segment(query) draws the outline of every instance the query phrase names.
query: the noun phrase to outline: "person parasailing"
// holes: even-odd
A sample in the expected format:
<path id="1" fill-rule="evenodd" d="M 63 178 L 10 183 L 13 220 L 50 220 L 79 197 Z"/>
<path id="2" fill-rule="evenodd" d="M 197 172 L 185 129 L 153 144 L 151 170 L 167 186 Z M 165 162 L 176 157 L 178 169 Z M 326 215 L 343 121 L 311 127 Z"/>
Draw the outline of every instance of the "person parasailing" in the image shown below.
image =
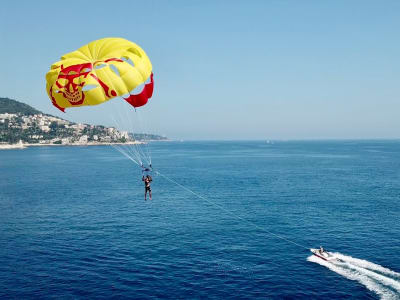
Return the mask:
<path id="1" fill-rule="evenodd" d="M 151 188 L 150 184 L 152 181 L 152 179 L 150 175 L 146 175 L 146 178 L 144 175 L 142 178 L 143 183 L 144 181 L 145 187 L 145 193 L 144 198 L 145 196 L 145 202 L 147 199 L 147 192 L 149 192 L 149 196 L 151 201 L 152 199 Z"/>
<path id="2" fill-rule="evenodd" d="M 46 91 L 53 105 L 64 113 L 66 108 L 99 105 L 119 97 L 131 105 L 135 110 L 145 105 L 152 96 L 154 87 L 152 65 L 150 60 L 142 48 L 132 42 L 122 38 L 103 38 L 89 43 L 76 50 L 62 56 L 60 60 L 52 64 L 46 75 Z M 144 167 L 141 163 L 141 158 L 144 154 L 136 143 L 133 149 L 127 149 L 117 145 L 111 145 L 136 164 L 142 167 L 142 180 L 145 181 L 146 189 L 145 199 L 148 191 L 151 199 L 151 191 L 150 187 L 151 177 L 148 173 L 152 171 L 151 158 L 149 167 Z M 139 93 L 135 92 L 138 87 L 142 87 Z"/>
<path id="3" fill-rule="evenodd" d="M 148 167 L 145 167 L 142 163 L 141 168 L 142 166 L 142 181 L 144 181 L 145 187 L 145 200 L 147 200 L 147 192 L 149 192 L 150 201 L 152 198 L 150 182 L 152 182 L 151 172 L 153 171 L 152 166 L 150 163 Z"/>

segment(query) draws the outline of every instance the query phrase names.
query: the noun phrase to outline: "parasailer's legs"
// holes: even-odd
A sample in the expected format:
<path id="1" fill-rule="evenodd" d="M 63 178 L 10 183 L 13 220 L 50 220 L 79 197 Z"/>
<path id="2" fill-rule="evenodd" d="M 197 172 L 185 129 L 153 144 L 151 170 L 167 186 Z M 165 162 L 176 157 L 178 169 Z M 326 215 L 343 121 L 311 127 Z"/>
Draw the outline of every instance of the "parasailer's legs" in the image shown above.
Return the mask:
<path id="1" fill-rule="evenodd" d="M 146 201 L 147 199 L 147 192 L 149 192 L 149 196 L 151 201 L 152 199 L 151 188 L 149 187 L 145 187 L 145 195 L 144 196 Z"/>

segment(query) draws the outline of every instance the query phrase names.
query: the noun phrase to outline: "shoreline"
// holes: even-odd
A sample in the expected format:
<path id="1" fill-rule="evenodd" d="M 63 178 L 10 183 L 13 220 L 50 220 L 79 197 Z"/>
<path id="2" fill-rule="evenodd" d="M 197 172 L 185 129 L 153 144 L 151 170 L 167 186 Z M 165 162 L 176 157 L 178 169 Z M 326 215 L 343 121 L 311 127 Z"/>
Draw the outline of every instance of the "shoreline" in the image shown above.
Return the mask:
<path id="1" fill-rule="evenodd" d="M 118 145 L 131 145 L 142 144 L 146 144 L 146 142 L 136 141 L 132 141 L 134 142 L 118 143 L 100 143 L 96 142 L 86 143 L 81 143 L 61 144 L 43 144 L 37 143 L 33 144 L 27 143 L 7 144 L 0 144 L 0 150 L 22 149 L 24 149 L 30 147 L 54 146 L 99 146 L 103 145 L 107 146 Z"/>

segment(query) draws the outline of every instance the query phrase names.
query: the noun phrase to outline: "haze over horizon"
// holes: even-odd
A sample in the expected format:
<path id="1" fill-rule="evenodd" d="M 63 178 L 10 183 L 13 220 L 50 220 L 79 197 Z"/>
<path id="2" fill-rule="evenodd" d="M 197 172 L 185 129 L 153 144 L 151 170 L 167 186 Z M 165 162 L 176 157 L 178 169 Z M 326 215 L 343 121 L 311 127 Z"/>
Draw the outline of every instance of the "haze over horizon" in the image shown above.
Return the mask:
<path id="1" fill-rule="evenodd" d="M 151 59 L 155 76 L 155 90 L 152 98 L 143 110 L 147 131 L 168 136 L 174 139 L 197 140 L 312 139 L 344 139 L 399 138 L 400 119 L 398 115 L 400 108 L 400 70 L 398 30 L 400 26 L 400 2 L 346 1 L 325 2 L 271 1 L 236 2 L 226 1 L 174 1 L 170 2 L 154 1 L 131 2 L 127 1 L 101 2 L 86 2 L 70 1 L 68 5 L 46 1 L 38 2 L 16 1 L 4 3 L 0 15 L 0 53 L 3 58 L 0 76 L 0 97 L 6 97 L 26 103 L 44 112 L 77 122 L 111 125 L 108 107 L 119 104 L 115 101 L 107 106 L 67 109 L 65 115 L 53 107 L 46 93 L 45 76 L 51 64 L 59 60 L 61 55 L 74 50 L 91 41 L 105 37 L 123 37 L 140 45 Z"/>

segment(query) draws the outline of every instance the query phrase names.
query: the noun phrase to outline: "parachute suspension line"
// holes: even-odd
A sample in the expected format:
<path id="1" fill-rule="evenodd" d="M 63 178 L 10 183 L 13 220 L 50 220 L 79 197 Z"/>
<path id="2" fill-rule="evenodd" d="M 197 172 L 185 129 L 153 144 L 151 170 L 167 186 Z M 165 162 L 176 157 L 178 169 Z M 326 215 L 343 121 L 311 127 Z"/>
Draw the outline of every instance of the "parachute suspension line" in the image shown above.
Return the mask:
<path id="1" fill-rule="evenodd" d="M 133 132 L 134 128 L 134 127 L 132 124 L 131 119 L 129 115 L 128 110 L 123 110 L 125 114 L 125 117 L 123 117 L 119 110 L 120 118 L 122 120 L 127 120 L 129 124 L 127 124 L 128 128 L 128 131 Z M 133 153 L 136 157 L 137 159 L 140 163 L 140 165 L 143 165 L 143 162 L 141 156 L 139 152 L 136 148 L 136 147 L 135 143 L 132 147 L 132 145 L 128 145 L 127 147 L 131 153 Z"/>
<path id="2" fill-rule="evenodd" d="M 130 160 L 136 164 L 140 166 L 141 166 L 141 164 L 135 160 L 128 154 L 124 151 L 123 152 L 122 148 L 117 146 L 118 145 L 111 144 L 111 146 L 122 154 Z"/>
<path id="3" fill-rule="evenodd" d="M 114 116 L 113 118 L 116 125 L 116 128 L 121 130 L 124 126 L 117 126 L 119 125 L 123 125 L 123 120 L 127 120 L 129 124 L 126 125 L 130 126 L 130 130 L 129 130 L 133 135 L 135 127 L 133 122 L 133 118 L 131 117 L 129 113 L 132 109 L 122 109 L 124 113 L 123 114 L 122 114 L 120 110 L 116 108 L 116 112 L 117 112 L 119 116 L 118 117 L 121 121 L 119 124 Z M 151 160 L 148 155 L 148 157 L 146 157 L 146 155 L 141 148 L 138 143 L 134 143 L 132 147 L 128 146 L 128 151 L 135 155 L 137 161 L 140 162 L 140 165 L 143 166 L 143 160 L 145 160 L 149 166 L 150 164 L 151 166 Z M 112 82 L 112 81 L 108 73 L 103 74 L 105 75 L 110 82 Z M 139 115 L 135 106 L 134 108 L 135 114 L 136 112 L 138 117 Z M 140 124 L 140 119 L 138 118 L 139 123 L 139 127 L 141 127 Z M 116 89 L 112 83 L 111 86 L 115 89 Z M 126 103 L 124 99 L 125 104 L 127 105 L 127 101 Z M 125 115 L 125 119 L 123 115 L 124 114 Z M 147 145 L 146 142 L 145 145 Z"/>
<path id="4" fill-rule="evenodd" d="M 119 116 L 118 119 L 121 120 L 121 126 L 122 124 L 123 126 L 122 121 L 126 121 L 125 122 L 125 127 L 128 126 L 128 131 L 129 131 L 133 134 L 135 128 L 132 116 L 128 113 L 132 110 L 130 106 L 129 109 L 122 109 L 122 113 L 120 109 L 116 110 L 117 111 Z M 146 156 L 141 153 L 139 145 L 135 143 L 133 144 L 127 144 L 126 146 L 128 150 L 132 155 L 136 157 L 136 159 L 140 164 L 138 165 L 143 166 L 143 160 L 146 160 Z M 122 126 L 118 127 L 122 128 Z M 127 102 L 126 105 L 128 105 Z"/>
<path id="5" fill-rule="evenodd" d="M 114 148 L 116 149 L 125 156 L 129 158 L 129 159 L 133 161 L 140 166 L 143 164 L 141 159 L 137 152 L 131 147 L 124 147 L 126 148 L 126 152 L 125 150 L 122 150 L 122 146 L 113 145 Z M 116 118 L 111 113 L 111 116 L 114 122 L 116 128 L 121 128 L 121 126 L 122 124 L 118 122 Z M 117 114 L 120 115 L 120 112 L 117 110 L 113 110 L 119 113 Z M 118 119 L 122 120 L 121 118 Z M 136 159 L 132 158 L 135 157 Z"/>
<path id="6" fill-rule="evenodd" d="M 145 134 L 144 128 L 148 128 L 147 124 L 143 124 L 142 117 L 141 119 L 141 114 L 135 108 L 135 113 L 137 114 L 139 123 L 140 130 L 144 138 L 144 143 L 145 141 L 144 148 L 146 152 L 149 164 L 150 165 L 152 164 L 151 157 L 151 155 L 148 143 L 147 134 L 146 132 Z"/>
<path id="7" fill-rule="evenodd" d="M 123 113 L 118 109 L 117 111 L 119 116 L 119 120 L 121 120 L 121 124 L 119 125 L 124 125 L 122 122 L 124 121 L 129 123 L 124 126 L 128 126 L 128 131 L 132 132 L 133 134 L 134 129 L 134 125 L 133 125 L 131 116 L 129 114 L 130 108 L 129 106 L 129 109 L 122 109 Z M 137 161 L 138 161 L 140 166 L 144 165 L 143 164 L 143 159 L 145 159 L 145 157 L 141 154 L 137 144 L 134 143 L 133 145 L 131 144 L 127 144 L 126 147 L 130 154 L 131 152 L 132 156 L 135 156 Z M 122 126 L 118 127 L 122 128 Z"/>
<path id="8" fill-rule="evenodd" d="M 136 148 L 135 145 L 136 147 L 135 143 L 133 146 L 128 144 L 127 147 L 127 148 L 136 158 L 140 163 L 140 165 L 143 165 L 143 162 L 140 154 Z M 119 109 L 118 112 L 120 116 L 121 117 L 119 117 L 122 123 L 122 120 L 127 120 L 129 124 L 127 124 L 128 128 L 128 132 L 129 131 L 133 132 L 133 128 L 134 129 L 132 125 L 130 125 L 131 123 L 130 117 L 128 112 L 129 111 L 124 109 L 125 117 L 125 119 L 122 115 L 121 111 Z"/>
<path id="9" fill-rule="evenodd" d="M 144 152 L 142 148 L 139 144 L 134 144 L 134 146 L 136 150 L 141 157 L 143 157 L 143 161 L 144 159 L 149 166 L 151 164 L 151 162 Z M 137 126 L 134 126 L 134 119 L 129 117 L 128 115 L 128 118 L 130 122 L 132 130 L 132 134 L 133 133 L 133 129 Z M 135 118 L 135 120 L 136 119 L 139 131 L 140 131 L 140 121 L 139 117 Z M 139 114 L 135 107 L 135 115 L 137 116 L 139 116 Z M 127 114 L 127 111 L 124 112 Z"/>
<path id="10" fill-rule="evenodd" d="M 310 248 L 295 242 L 283 236 L 274 233 L 238 215 L 228 210 L 222 206 L 218 204 L 213 202 L 205 197 L 195 192 L 184 186 L 172 179 L 163 174 L 158 171 L 155 171 L 155 173 L 161 176 L 168 181 L 175 184 L 183 189 L 199 198 L 216 207 L 217 207 L 222 210 L 226 213 L 236 218 L 249 224 L 263 232 L 264 232 L 273 236 L 280 239 L 292 244 L 308 250 Z"/>
<path id="11" fill-rule="evenodd" d="M 140 156 L 137 155 L 131 151 L 130 147 L 127 147 L 127 151 L 122 150 L 122 146 L 117 147 L 116 144 L 114 148 L 118 150 L 121 153 L 136 163 L 138 163 L 133 159 L 133 155 L 135 155 L 137 161 L 142 165 L 142 162 Z M 112 119 L 114 120 L 115 128 L 120 130 L 124 127 L 120 126 L 123 125 L 123 118 L 121 118 L 121 114 L 119 110 L 120 109 L 113 109 L 118 115 L 118 119 L 122 121 L 118 122 L 117 123 L 117 118 L 113 115 L 111 114 Z M 111 82 L 111 86 L 114 90 L 116 89 L 108 73 L 104 73 L 104 76 Z M 131 156 L 126 153 L 128 152 L 134 154 Z"/>
<path id="12" fill-rule="evenodd" d="M 141 123 L 139 111 L 135 109 L 135 113 L 137 122 L 137 131 L 139 134 L 142 133 L 141 126 L 142 128 Z M 141 153 L 145 159 L 148 165 L 149 163 L 150 165 L 150 161 L 146 155 L 143 150 L 143 147 L 138 147 L 139 150 L 140 148 Z M 145 141 L 144 142 L 145 144 Z"/>
<path id="13" fill-rule="evenodd" d="M 131 152 L 129 147 L 123 147 L 120 145 L 115 144 L 111 144 L 111 146 L 133 162 L 138 165 L 141 165 L 140 157 L 139 157 L 133 152 Z M 115 117 L 113 115 L 112 117 L 117 129 L 119 126 L 117 125 L 119 125 Z M 135 157 L 137 159 L 134 159 L 134 155 Z"/>

